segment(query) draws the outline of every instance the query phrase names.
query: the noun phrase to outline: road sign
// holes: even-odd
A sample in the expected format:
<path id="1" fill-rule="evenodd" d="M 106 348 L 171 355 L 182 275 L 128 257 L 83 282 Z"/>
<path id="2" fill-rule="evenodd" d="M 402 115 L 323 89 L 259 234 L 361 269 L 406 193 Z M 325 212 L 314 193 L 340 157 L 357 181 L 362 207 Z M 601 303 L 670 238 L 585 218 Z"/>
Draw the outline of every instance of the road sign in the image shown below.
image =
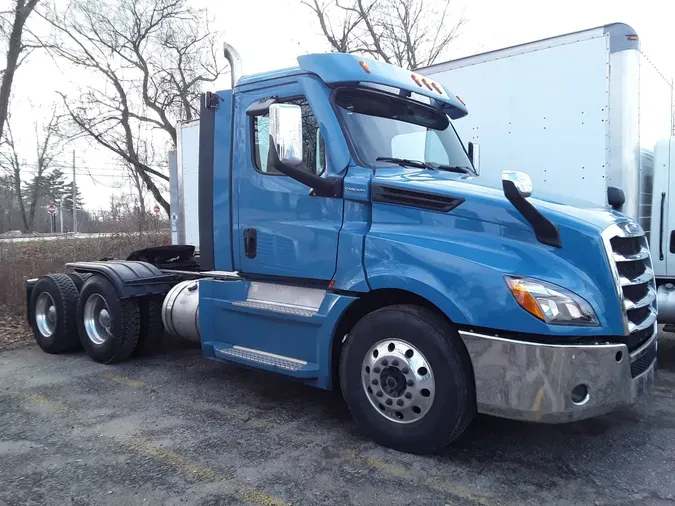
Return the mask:
<path id="1" fill-rule="evenodd" d="M 153 208 L 153 210 L 155 214 L 159 214 L 160 210 L 160 209 L 159 205 L 155 204 Z"/>
<path id="2" fill-rule="evenodd" d="M 53 215 L 54 214 L 56 213 L 56 206 L 54 204 L 50 204 L 47 209 L 49 213 Z"/>

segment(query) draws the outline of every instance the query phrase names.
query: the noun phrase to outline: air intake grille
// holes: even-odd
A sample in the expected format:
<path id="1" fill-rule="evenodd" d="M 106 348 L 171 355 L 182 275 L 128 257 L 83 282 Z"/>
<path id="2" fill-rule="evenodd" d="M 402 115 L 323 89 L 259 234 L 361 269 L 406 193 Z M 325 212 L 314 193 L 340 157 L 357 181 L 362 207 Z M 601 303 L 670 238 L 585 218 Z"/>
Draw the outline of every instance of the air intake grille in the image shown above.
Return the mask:
<path id="1" fill-rule="evenodd" d="M 609 227 L 603 234 L 607 251 L 623 307 L 625 325 L 629 334 L 627 343 L 631 351 L 636 349 L 650 338 L 653 334 L 656 323 L 656 291 L 649 249 L 646 238 L 639 226 L 632 222 L 624 222 Z"/>
<path id="2" fill-rule="evenodd" d="M 416 191 L 375 184 L 371 186 L 373 202 L 378 202 L 427 209 L 442 212 L 448 212 L 464 202 L 464 198 L 433 194 L 421 191 Z"/>
<path id="3" fill-rule="evenodd" d="M 657 343 L 653 342 L 645 352 L 638 358 L 631 363 L 631 376 L 634 378 L 645 372 L 649 367 L 653 364 L 657 357 Z"/>

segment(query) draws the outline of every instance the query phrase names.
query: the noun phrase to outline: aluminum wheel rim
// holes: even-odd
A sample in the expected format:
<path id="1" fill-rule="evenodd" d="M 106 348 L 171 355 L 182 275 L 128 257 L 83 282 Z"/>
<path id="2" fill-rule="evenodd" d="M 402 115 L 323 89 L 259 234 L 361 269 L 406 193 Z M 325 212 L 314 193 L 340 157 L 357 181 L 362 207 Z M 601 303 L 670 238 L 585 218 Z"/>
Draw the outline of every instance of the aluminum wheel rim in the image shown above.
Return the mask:
<path id="1" fill-rule="evenodd" d="M 56 330 L 58 319 L 55 302 L 51 295 L 46 292 L 41 292 L 37 299 L 35 307 L 35 317 L 36 325 L 40 333 L 45 337 L 50 337 Z"/>
<path id="2" fill-rule="evenodd" d="M 101 345 L 107 340 L 110 335 L 110 328 L 111 322 L 109 310 L 107 303 L 103 297 L 98 294 L 93 294 L 88 297 L 84 307 L 84 327 L 88 337 L 94 344 Z"/>
<path id="3" fill-rule="evenodd" d="M 363 360 L 361 375 L 363 388 L 369 401 L 375 410 L 390 421 L 402 424 L 412 423 L 421 419 L 430 411 L 435 395 L 435 381 L 429 362 L 419 350 L 408 342 L 398 339 L 386 339 L 380 341 L 371 347 Z"/>

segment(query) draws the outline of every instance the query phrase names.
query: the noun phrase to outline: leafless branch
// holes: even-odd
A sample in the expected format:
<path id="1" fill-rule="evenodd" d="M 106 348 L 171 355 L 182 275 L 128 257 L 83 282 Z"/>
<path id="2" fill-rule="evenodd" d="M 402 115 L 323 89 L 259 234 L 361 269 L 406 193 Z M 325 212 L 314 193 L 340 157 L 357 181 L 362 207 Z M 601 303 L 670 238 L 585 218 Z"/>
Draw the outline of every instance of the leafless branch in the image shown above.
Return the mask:
<path id="1" fill-rule="evenodd" d="M 433 64 L 449 47 L 467 21 L 463 13 L 458 15 L 451 13 L 451 0 L 303 0 L 302 3 L 314 12 L 317 17 L 321 30 L 332 51 L 365 54 L 386 62 L 413 69 Z"/>
<path id="2" fill-rule="evenodd" d="M 169 207 L 157 183 L 168 180 L 167 176 L 156 168 L 154 148 L 149 149 L 153 132 L 161 131 L 172 145 L 176 143 L 175 123 L 181 119 L 192 119 L 198 114 L 197 99 L 204 84 L 215 81 L 225 70 L 224 63 L 217 57 L 214 34 L 209 28 L 205 12 L 192 9 L 185 0 L 72 0 L 62 13 L 53 7 L 44 11 L 43 18 L 52 27 L 53 33 L 45 45 L 54 57 L 90 72 L 99 82 L 62 97 L 74 135 L 84 135 L 122 159 L 135 173 L 160 205 L 169 213 Z"/>
<path id="3" fill-rule="evenodd" d="M 2 138 L 5 123 L 8 115 L 10 98 L 14 77 L 17 70 L 23 61 L 22 56 L 26 49 L 22 41 L 25 24 L 28 18 L 34 10 L 38 0 L 14 0 L 13 19 L 11 26 L 11 30 L 4 32 L 9 34 L 7 41 L 6 66 L 2 76 L 2 81 L 0 85 L 0 138 Z"/>

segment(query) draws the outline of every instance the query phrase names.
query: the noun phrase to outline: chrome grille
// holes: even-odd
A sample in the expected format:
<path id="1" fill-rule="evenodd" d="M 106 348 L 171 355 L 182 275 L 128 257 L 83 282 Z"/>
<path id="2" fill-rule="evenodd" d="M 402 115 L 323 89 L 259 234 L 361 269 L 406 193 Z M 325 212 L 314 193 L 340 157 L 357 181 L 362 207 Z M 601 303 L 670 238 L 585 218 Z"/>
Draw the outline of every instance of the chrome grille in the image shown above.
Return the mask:
<path id="1" fill-rule="evenodd" d="M 621 302 L 624 324 L 624 334 L 628 335 L 629 348 L 634 349 L 648 340 L 653 333 L 657 318 L 656 297 L 656 291 L 650 253 L 645 234 L 635 222 L 627 221 L 612 225 L 605 230 L 602 235 L 617 289 L 617 294 Z"/>

